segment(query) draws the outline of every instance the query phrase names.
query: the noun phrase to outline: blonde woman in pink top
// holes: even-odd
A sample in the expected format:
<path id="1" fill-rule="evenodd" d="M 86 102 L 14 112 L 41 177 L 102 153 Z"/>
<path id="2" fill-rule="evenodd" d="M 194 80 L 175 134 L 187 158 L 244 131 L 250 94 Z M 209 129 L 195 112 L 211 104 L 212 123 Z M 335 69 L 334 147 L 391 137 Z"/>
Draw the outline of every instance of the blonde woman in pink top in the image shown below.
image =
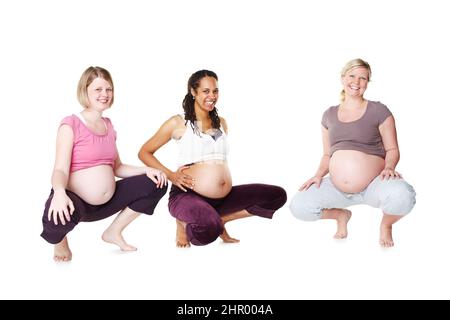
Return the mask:
<path id="1" fill-rule="evenodd" d="M 341 94 L 341 103 L 326 110 L 322 118 L 323 155 L 317 173 L 302 185 L 290 204 L 290 208 L 294 216 L 304 221 L 314 221 L 320 219 L 335 219 L 337 223 L 336 239 L 347 238 L 347 225 L 352 213 L 344 208 L 359 204 L 366 204 L 383 210 L 383 217 L 381 222 L 379 243 L 383 247 L 392 247 L 394 243 L 392 235 L 392 225 L 411 211 L 415 204 L 415 192 L 412 186 L 407 183 L 396 170 L 400 155 L 394 118 L 388 108 L 382 103 L 365 99 L 364 94 L 371 76 L 371 69 L 368 63 L 360 59 L 353 59 L 345 65 L 341 73 L 341 79 L 343 87 Z"/>
<path id="2" fill-rule="evenodd" d="M 68 244 L 67 235 L 80 221 L 95 221 L 106 218 L 120 211 L 120 213 L 102 235 L 104 241 L 117 245 L 122 251 L 135 251 L 135 247 L 127 243 L 122 236 L 123 229 L 142 213 L 151 215 L 159 201 L 167 191 L 167 176 L 159 170 L 149 167 L 139 167 L 123 164 L 120 159 L 116 146 L 116 133 L 110 120 L 102 116 L 103 112 L 112 106 L 114 99 L 114 87 L 110 72 L 100 67 L 90 67 L 84 71 L 79 81 L 77 93 L 79 102 L 85 108 L 82 112 L 63 118 L 57 134 L 56 157 L 52 177 L 52 189 L 46 203 L 43 218 L 43 231 L 41 235 L 45 240 L 54 245 L 54 261 L 69 261 L 73 257 Z M 124 178 L 116 182 L 115 177 Z"/>

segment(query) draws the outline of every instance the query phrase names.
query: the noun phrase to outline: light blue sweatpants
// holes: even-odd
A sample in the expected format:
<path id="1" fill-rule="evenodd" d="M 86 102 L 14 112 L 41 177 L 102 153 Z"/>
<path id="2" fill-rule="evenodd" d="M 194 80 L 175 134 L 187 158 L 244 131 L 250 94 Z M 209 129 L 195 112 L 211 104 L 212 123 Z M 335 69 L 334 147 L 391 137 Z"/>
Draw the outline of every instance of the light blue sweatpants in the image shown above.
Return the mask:
<path id="1" fill-rule="evenodd" d="M 379 176 L 370 183 L 366 189 L 359 193 L 345 193 L 338 190 L 332 183 L 329 177 L 324 178 L 319 188 L 314 185 L 310 186 L 307 190 L 297 192 L 291 201 L 290 205 L 290 209 L 292 213 L 296 218 L 307 221 L 312 221 L 320 219 L 322 215 L 322 209 L 340 208 L 340 209 L 359 204 L 366 204 L 377 208 L 381 208 L 384 213 L 392 215 L 406 215 L 411 211 L 415 204 L 415 198 L 416 194 L 412 186 L 402 179 L 397 179 L 381 180 Z"/>

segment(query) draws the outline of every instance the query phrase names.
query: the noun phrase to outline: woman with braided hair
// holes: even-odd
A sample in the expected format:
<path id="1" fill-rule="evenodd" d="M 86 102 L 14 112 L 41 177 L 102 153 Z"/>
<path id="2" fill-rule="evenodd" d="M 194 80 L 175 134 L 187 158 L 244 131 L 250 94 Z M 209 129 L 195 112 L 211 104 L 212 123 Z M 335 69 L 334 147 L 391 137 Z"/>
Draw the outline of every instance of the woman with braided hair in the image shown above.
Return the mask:
<path id="1" fill-rule="evenodd" d="M 187 93 L 183 102 L 184 116 L 176 115 L 167 120 L 154 135 L 142 147 L 139 153 L 139 158 L 146 164 L 163 171 L 172 183 L 169 199 L 169 211 L 176 219 L 177 230 L 176 235 L 176 246 L 181 247 L 189 247 L 191 243 L 195 245 L 205 245 L 214 241 L 220 236 L 225 243 L 235 243 L 240 241 L 229 236 L 224 225 L 230 221 L 255 215 L 267 218 L 272 218 L 274 212 L 285 204 L 287 197 L 284 189 L 277 186 L 262 184 L 252 184 L 232 186 L 232 180 L 226 159 L 228 151 L 227 140 L 228 128 L 224 118 L 219 117 L 216 106 L 219 97 L 218 78 L 214 72 L 206 70 L 200 70 L 191 75 L 188 82 Z M 179 147 L 178 167 L 177 171 L 172 171 L 158 161 L 154 153 L 172 139 L 176 140 Z"/>

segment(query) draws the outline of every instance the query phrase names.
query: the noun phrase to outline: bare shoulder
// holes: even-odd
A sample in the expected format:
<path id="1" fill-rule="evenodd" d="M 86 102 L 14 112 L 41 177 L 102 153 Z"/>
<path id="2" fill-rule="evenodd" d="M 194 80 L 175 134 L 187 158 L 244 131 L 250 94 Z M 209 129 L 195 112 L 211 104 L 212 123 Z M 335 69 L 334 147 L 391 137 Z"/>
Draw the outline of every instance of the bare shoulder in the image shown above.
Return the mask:
<path id="1" fill-rule="evenodd" d="M 220 120 L 220 123 L 223 128 L 224 128 L 226 134 L 227 132 L 228 134 L 228 126 L 226 121 L 225 118 L 219 116 Z"/>
<path id="2" fill-rule="evenodd" d="M 147 140 L 141 148 L 140 152 L 148 152 L 153 153 L 173 138 L 176 138 L 176 132 L 180 130 L 178 129 L 183 126 L 183 120 L 180 116 L 176 115 L 171 117 L 164 122 L 153 136 L 148 140 Z"/>
<path id="3" fill-rule="evenodd" d="M 171 132 L 184 126 L 184 121 L 181 117 L 180 115 L 175 115 L 173 116 L 172 116 L 164 122 L 161 126 L 160 130 L 162 130 L 166 132 L 169 131 Z"/>
<path id="4" fill-rule="evenodd" d="M 178 140 L 184 133 L 186 128 L 184 118 L 180 115 L 175 115 L 171 117 L 163 124 L 164 131 L 170 133 L 171 138 Z"/>

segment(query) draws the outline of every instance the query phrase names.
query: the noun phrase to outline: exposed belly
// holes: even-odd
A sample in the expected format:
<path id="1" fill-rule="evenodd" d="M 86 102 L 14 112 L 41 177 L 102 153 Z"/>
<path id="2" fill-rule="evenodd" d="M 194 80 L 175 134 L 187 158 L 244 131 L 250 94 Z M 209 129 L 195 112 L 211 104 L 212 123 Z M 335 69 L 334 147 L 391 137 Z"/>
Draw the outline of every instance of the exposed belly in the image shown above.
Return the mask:
<path id="1" fill-rule="evenodd" d="M 209 161 L 193 164 L 187 170 L 183 171 L 195 179 L 195 184 L 194 191 L 199 194 L 209 198 L 223 198 L 229 193 L 232 187 L 232 181 L 229 169 L 225 162 L 215 160 L 213 161 Z"/>
<path id="2" fill-rule="evenodd" d="M 115 191 L 115 176 L 112 167 L 108 165 L 102 165 L 76 171 L 70 174 L 68 188 L 71 191 L 75 193 L 88 203 L 93 205 L 97 205 L 105 203 L 111 199 Z"/>
<path id="3" fill-rule="evenodd" d="M 364 153 L 359 151 L 351 150 L 337 150 L 330 159 L 329 170 L 331 180 L 336 187 L 343 192 L 350 193 L 357 193 L 363 191 L 370 183 L 374 178 L 380 174 L 384 167 L 384 161 L 381 157 Z"/>

